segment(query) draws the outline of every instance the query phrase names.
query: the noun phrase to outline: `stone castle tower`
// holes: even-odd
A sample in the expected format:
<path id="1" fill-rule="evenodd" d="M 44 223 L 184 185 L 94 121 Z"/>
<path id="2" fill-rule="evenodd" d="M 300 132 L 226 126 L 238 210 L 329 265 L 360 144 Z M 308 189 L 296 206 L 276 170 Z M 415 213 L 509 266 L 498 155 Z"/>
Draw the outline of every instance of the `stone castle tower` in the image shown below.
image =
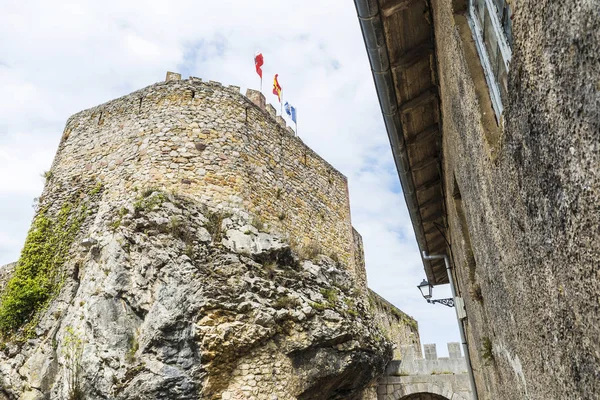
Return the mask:
<path id="1" fill-rule="evenodd" d="M 166 81 L 79 113 L 69 118 L 52 170 L 53 175 L 66 179 L 77 176 L 81 179 L 99 179 L 106 187 L 110 201 L 118 201 L 136 188 L 157 187 L 189 196 L 214 209 L 233 212 L 242 210 L 272 226 L 302 246 L 318 245 L 327 249 L 327 254 L 342 261 L 364 286 L 365 277 L 360 238 L 351 225 L 347 179 L 301 141 L 270 104 L 265 106 L 265 97 L 259 92 L 249 89 L 245 98 L 236 86 L 223 87 L 219 82 L 206 82 L 194 77 L 182 81 L 180 74 L 168 73 Z"/>
<path id="2" fill-rule="evenodd" d="M 167 80 L 72 116 L 67 124 L 21 257 L 9 278 L 0 283 L 0 331 L 4 352 L 0 352 L 0 399 L 159 398 L 196 399 L 373 399 L 373 386 L 392 355 L 391 341 L 419 343 L 416 322 L 390 305 L 382 308 L 367 291 L 361 237 L 351 226 L 347 179 L 305 145 L 255 90 L 242 97 L 239 88 L 168 73 Z"/>

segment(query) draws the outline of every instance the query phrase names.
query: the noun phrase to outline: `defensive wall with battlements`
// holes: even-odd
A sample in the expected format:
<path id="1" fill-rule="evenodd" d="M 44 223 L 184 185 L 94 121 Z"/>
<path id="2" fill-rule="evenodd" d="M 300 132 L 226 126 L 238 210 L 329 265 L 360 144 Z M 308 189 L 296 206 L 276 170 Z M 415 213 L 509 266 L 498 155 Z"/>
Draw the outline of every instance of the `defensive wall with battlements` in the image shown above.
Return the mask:
<path id="1" fill-rule="evenodd" d="M 102 201 L 118 207 L 120 200 L 144 189 L 157 188 L 185 195 L 221 212 L 246 212 L 260 224 L 283 234 L 297 247 L 319 246 L 327 254 L 345 264 L 362 288 L 366 290 L 366 280 L 360 235 L 352 230 L 347 179 L 303 142 L 265 100 L 261 92 L 249 89 L 244 97 L 237 86 L 225 87 L 217 82 L 206 82 L 194 77 L 182 81 L 180 74 L 168 73 L 166 80 L 95 107 L 79 112 L 68 119 L 61 142 L 49 175 L 62 182 L 50 182 L 49 187 L 67 187 L 74 181 L 100 180 L 106 189 Z"/>
<path id="2" fill-rule="evenodd" d="M 378 383 L 377 394 L 377 400 L 425 400 L 436 399 L 461 400 L 472 400 L 467 369 L 466 361 L 461 352 L 461 347 L 458 342 L 447 343 L 449 357 L 437 357 L 436 344 L 424 344 L 425 358 L 421 356 L 420 346 L 410 345 L 402 346 L 402 360 L 392 360 L 388 365 L 385 373 Z"/>
<path id="3" fill-rule="evenodd" d="M 393 354 L 393 359 L 405 359 L 404 351 L 410 351 L 409 356 L 413 356 L 415 349 L 420 349 L 420 340 L 417 321 L 399 309 L 369 288 L 369 304 L 377 325 L 381 330 L 386 338 L 392 342 L 394 347 Z"/>

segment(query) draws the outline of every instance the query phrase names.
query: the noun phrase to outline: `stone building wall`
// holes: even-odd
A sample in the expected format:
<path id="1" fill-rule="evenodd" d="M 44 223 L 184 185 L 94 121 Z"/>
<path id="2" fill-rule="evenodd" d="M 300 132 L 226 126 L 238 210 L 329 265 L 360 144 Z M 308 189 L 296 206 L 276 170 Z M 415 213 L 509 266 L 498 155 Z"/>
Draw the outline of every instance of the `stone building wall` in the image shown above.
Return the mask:
<path id="1" fill-rule="evenodd" d="M 420 355 L 420 340 L 417 321 L 400 310 L 369 288 L 369 300 L 371 311 L 374 315 L 375 323 L 377 327 L 381 330 L 388 340 L 394 344 L 393 360 L 401 360 L 404 356 L 404 350 L 410 347 L 418 350 Z"/>
<path id="2" fill-rule="evenodd" d="M 600 130 L 600 19 L 597 2 L 512 1 L 514 45 L 509 75 L 509 97 L 500 126 L 496 124 L 483 73 L 465 15 L 466 1 L 432 0 L 443 123 L 444 186 L 451 247 L 459 294 L 464 298 L 468 317 L 465 324 L 480 399 L 595 399 L 600 391 L 600 351 L 598 322 L 600 287 L 598 261 L 600 257 L 600 142 L 597 135 Z"/>
<path id="3" fill-rule="evenodd" d="M 354 273 L 355 260 L 353 231 L 351 226 L 347 179 L 308 147 L 286 127 L 283 118 L 277 117 L 272 106 L 265 106 L 264 96 L 250 89 L 248 93 L 255 103 L 239 93 L 239 87 L 225 87 L 215 82 L 203 82 L 199 79 L 180 80 L 178 74 L 169 73 L 167 80 L 74 115 L 68 121 L 50 174 L 66 184 L 72 178 L 83 180 L 91 177 L 101 180 L 107 189 L 104 200 L 117 203 L 124 195 L 154 187 L 187 195 L 223 213 L 242 210 L 255 217 L 257 226 L 264 225 L 287 236 L 297 248 L 303 247 L 308 253 L 320 250 L 345 264 Z"/>

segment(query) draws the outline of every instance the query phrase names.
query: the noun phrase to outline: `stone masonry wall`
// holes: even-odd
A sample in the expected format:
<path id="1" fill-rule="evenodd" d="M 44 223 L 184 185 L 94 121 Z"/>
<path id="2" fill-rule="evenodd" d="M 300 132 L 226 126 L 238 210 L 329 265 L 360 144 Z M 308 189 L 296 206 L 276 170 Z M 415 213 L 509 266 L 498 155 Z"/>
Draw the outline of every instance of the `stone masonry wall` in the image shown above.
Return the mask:
<path id="1" fill-rule="evenodd" d="M 125 193 L 155 187 L 187 195 L 223 213 L 242 209 L 255 217 L 257 226 L 265 225 L 291 238 L 295 247 L 315 252 L 314 246 L 321 246 L 324 253 L 341 260 L 354 275 L 355 256 L 346 178 L 294 136 L 281 117 L 276 117 L 272 106 L 264 106 L 264 97 L 255 91 L 248 91 L 256 104 L 240 94 L 237 86 L 224 87 L 216 82 L 203 82 L 199 79 L 179 80 L 178 74 L 169 73 L 166 82 L 161 82 L 120 98 L 81 112 L 69 118 L 50 174 L 64 181 L 92 177 L 99 179 L 107 186 L 106 201 L 117 200 Z"/>
<path id="2" fill-rule="evenodd" d="M 403 346 L 402 351 L 404 358 L 400 360 L 393 360 L 388 365 L 384 376 L 379 382 L 377 390 L 379 400 L 395 400 L 409 398 L 413 400 L 431 400 L 438 399 L 437 395 L 444 396 L 443 399 L 460 400 L 468 400 L 472 399 L 465 358 L 461 354 L 461 346 L 459 342 L 447 343 L 449 356 L 437 358 L 436 344 L 424 344 L 425 359 L 420 356 L 420 346 Z"/>
<path id="3" fill-rule="evenodd" d="M 355 260 L 354 262 L 357 280 L 357 285 L 366 295 L 367 288 L 367 280 L 366 267 L 364 253 L 364 247 L 362 237 L 354 228 L 352 230 L 353 234 L 354 254 Z"/>
<path id="4" fill-rule="evenodd" d="M 443 120 L 444 183 L 450 240 L 459 295 L 464 298 L 468 317 L 465 326 L 480 399 L 596 399 L 600 390 L 600 352 L 598 315 L 600 311 L 600 244 L 600 142 L 597 135 L 600 130 L 600 18 L 597 1 L 512 1 L 514 45 L 509 75 L 508 99 L 500 126 L 496 124 L 482 70 L 465 15 L 466 1 L 432 0 Z"/>
<path id="5" fill-rule="evenodd" d="M 416 348 L 420 349 L 420 340 L 417 323 L 414 319 L 403 312 L 369 288 L 369 300 L 371 311 L 374 315 L 375 323 L 377 327 L 381 330 L 388 340 L 394 344 L 394 351 L 393 356 L 394 360 L 401 360 L 404 356 L 404 349 L 411 348 Z"/>

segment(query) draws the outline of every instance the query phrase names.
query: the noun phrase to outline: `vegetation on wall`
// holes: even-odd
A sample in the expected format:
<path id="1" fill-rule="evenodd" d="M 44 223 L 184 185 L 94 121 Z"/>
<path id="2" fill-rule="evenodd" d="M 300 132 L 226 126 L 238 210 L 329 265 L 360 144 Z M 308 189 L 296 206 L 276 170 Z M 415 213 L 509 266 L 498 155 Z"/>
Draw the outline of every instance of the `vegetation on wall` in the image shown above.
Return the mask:
<path id="1" fill-rule="evenodd" d="M 481 288 L 482 287 L 478 284 L 473 284 L 470 288 L 470 296 L 476 301 L 480 303 L 484 302 L 483 301 L 483 296 Z"/>
<path id="2" fill-rule="evenodd" d="M 62 266 L 66 262 L 71 246 L 85 219 L 88 214 L 88 202 L 81 199 L 89 196 L 81 196 L 79 192 L 62 204 L 58 212 L 53 216 L 48 205 L 42 208 L 34 220 L 25 242 L 20 258 L 13 274 L 0 297 L 0 336 L 7 336 L 15 332 L 27 323 L 34 324 L 36 313 L 43 309 L 62 284 Z M 98 194 L 100 190 L 93 188 L 94 194 Z"/>
<path id="3" fill-rule="evenodd" d="M 481 356 L 486 363 L 487 364 L 494 361 L 493 347 L 492 344 L 491 339 L 488 337 L 484 337 L 482 340 Z"/>
<path id="4" fill-rule="evenodd" d="M 83 400 L 85 397 L 82 385 L 82 360 L 84 343 L 82 338 L 76 333 L 73 327 L 69 326 L 65 328 L 64 347 L 65 366 L 67 374 L 68 392 L 68 400 Z"/>

